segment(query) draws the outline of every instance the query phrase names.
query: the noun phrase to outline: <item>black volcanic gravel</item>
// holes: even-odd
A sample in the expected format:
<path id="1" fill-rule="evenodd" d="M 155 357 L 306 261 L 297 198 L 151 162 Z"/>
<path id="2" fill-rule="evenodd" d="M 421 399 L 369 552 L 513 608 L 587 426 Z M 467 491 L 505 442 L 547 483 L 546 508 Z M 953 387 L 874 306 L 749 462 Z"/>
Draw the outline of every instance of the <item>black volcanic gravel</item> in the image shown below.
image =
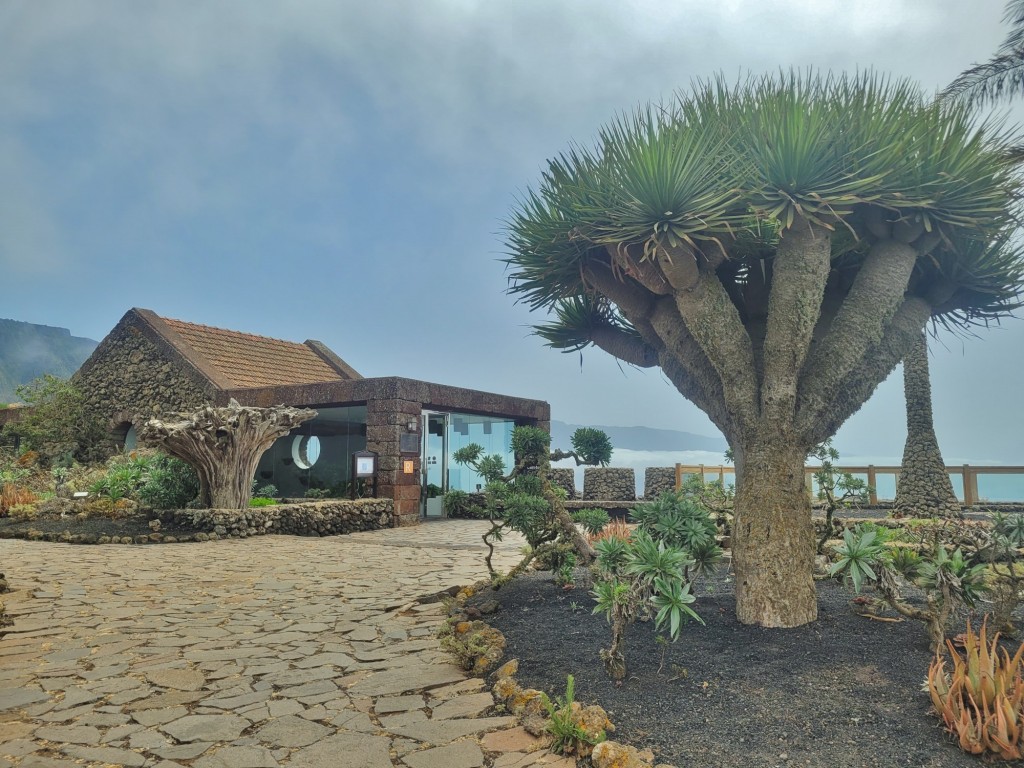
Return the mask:
<path id="1" fill-rule="evenodd" d="M 515 580 L 497 592 L 485 591 L 476 600 L 498 599 L 501 608 L 486 620 L 505 634 L 507 642 L 506 658 L 519 658 L 519 684 L 563 695 L 567 673 L 575 676 L 577 701 L 604 706 L 617 729 L 612 737 L 641 748 L 651 746 L 659 760 L 683 767 L 758 768 L 771 766 L 956 768 L 983 765 L 982 761 L 960 751 L 930 712 L 930 700 L 921 689 L 931 658 L 924 625 L 910 621 L 887 623 L 854 615 L 849 604 L 853 593 L 834 581 L 818 582 L 819 619 L 811 625 L 789 630 L 770 630 L 738 623 L 732 584 L 727 574 L 716 575 L 709 584 L 698 585 L 696 609 L 707 625 L 689 624 L 675 644 L 657 644 L 652 621 L 631 626 L 627 641 L 628 680 L 619 688 L 606 676 L 597 653 L 611 641 L 605 617 L 591 614 L 594 601 L 584 587 L 566 591 L 552 584 L 549 573 L 537 573 Z"/>

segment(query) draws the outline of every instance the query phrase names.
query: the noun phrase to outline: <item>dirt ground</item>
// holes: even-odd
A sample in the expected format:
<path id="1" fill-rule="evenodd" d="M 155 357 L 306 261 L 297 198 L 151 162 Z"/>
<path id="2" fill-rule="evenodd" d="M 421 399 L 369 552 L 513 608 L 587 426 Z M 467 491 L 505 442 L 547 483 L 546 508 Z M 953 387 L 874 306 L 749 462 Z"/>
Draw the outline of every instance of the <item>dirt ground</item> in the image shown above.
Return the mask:
<path id="1" fill-rule="evenodd" d="M 584 586 L 565 591 L 551 583 L 549 573 L 538 573 L 515 581 L 486 597 L 498 599 L 501 609 L 487 620 L 507 637 L 507 658 L 519 658 L 519 684 L 563 695 L 567 673 L 575 676 L 577 701 L 604 706 L 617 729 L 613 738 L 640 747 L 651 746 L 659 760 L 682 766 L 726 768 L 766 768 L 770 766 L 955 768 L 982 765 L 979 759 L 961 752 L 930 713 L 930 702 L 922 687 L 931 658 L 924 626 L 914 621 L 882 622 L 855 615 L 850 607 L 852 592 L 834 581 L 818 582 L 819 618 L 813 624 L 790 630 L 772 630 L 742 625 L 735 618 L 732 582 L 726 573 L 698 587 L 695 607 L 707 625 L 688 624 L 675 644 L 658 643 L 652 622 L 632 625 L 627 642 L 628 679 L 618 689 L 604 672 L 598 653 L 611 642 L 605 617 L 591 614 L 594 602 Z"/>

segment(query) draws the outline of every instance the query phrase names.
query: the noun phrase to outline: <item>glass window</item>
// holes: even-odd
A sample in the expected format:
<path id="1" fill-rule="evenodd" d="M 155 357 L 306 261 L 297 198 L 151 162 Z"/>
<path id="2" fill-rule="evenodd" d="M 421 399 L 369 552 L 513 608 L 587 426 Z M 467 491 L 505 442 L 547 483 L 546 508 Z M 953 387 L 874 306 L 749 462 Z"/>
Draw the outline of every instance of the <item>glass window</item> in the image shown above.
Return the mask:
<path id="1" fill-rule="evenodd" d="M 271 484 L 277 487 L 279 497 L 300 498 L 312 495 L 339 497 L 347 495 L 351 472 L 352 453 L 366 449 L 366 432 L 367 410 L 365 405 L 316 408 L 318 415 L 275 442 L 260 460 L 256 472 L 256 486 Z"/>
<path id="2" fill-rule="evenodd" d="M 506 473 L 510 471 L 514 465 L 514 457 L 511 447 L 511 435 L 515 425 L 514 421 L 501 418 L 468 414 L 452 413 L 449 418 L 448 453 L 448 489 L 471 492 L 483 489 L 484 479 L 470 468 L 455 463 L 452 457 L 454 452 L 472 443 L 483 446 L 485 455 L 498 454 L 505 462 Z"/>

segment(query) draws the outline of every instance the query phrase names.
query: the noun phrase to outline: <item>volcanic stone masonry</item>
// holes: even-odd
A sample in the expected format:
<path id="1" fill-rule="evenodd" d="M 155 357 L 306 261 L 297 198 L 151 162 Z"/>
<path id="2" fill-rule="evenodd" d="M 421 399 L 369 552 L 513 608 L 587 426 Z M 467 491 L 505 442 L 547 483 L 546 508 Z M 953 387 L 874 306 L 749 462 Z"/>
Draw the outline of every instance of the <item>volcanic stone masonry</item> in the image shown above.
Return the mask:
<path id="1" fill-rule="evenodd" d="M 590 467 L 584 470 L 584 500 L 613 500 L 630 501 L 636 499 L 634 470 L 630 468 Z"/>

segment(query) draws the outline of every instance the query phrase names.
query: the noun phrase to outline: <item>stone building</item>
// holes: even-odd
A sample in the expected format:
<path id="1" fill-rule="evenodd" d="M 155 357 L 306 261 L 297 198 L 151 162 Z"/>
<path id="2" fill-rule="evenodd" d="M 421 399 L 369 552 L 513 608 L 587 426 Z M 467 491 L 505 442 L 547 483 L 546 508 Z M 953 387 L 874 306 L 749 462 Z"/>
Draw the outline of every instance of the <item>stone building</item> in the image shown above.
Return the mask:
<path id="1" fill-rule="evenodd" d="M 395 525 L 415 524 L 423 517 L 442 517 L 441 494 L 448 489 L 476 490 L 483 481 L 471 471 L 450 461 L 453 451 L 473 441 L 492 453 L 502 454 L 511 467 L 511 430 L 515 425 L 528 424 L 550 428 L 550 407 L 546 402 L 483 392 L 398 377 L 365 378 L 323 344 L 312 340 L 296 343 L 163 318 L 148 310 L 130 309 L 72 378 L 94 410 L 109 422 L 116 439 L 130 447 L 135 443 L 133 422 L 162 413 L 193 410 L 206 404 L 226 405 L 232 397 L 243 405 L 267 407 L 281 404 L 316 409 L 318 416 L 277 441 L 265 454 L 257 470 L 257 483 L 275 485 L 283 497 L 302 497 L 310 491 L 336 494 L 352 480 L 352 455 L 363 450 L 377 453 L 377 495 L 394 499 Z"/>

